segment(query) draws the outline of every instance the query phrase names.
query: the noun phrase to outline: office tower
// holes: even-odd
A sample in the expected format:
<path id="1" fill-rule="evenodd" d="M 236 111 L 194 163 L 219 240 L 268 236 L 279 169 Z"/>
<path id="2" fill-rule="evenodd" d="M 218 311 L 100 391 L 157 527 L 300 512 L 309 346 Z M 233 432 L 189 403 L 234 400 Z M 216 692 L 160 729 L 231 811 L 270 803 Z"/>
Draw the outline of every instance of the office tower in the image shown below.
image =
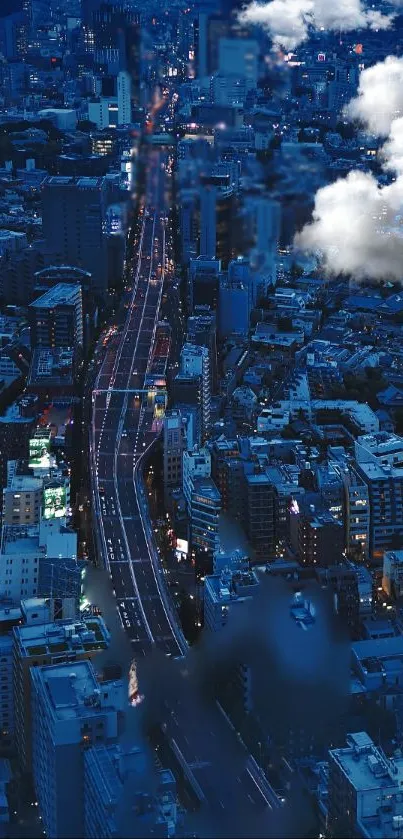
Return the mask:
<path id="1" fill-rule="evenodd" d="M 73 839 L 84 836 L 85 817 L 84 810 L 85 768 L 84 751 L 92 746 L 115 744 L 121 731 L 124 711 L 127 702 L 123 682 L 99 682 L 91 663 L 86 660 L 63 664 L 33 667 L 31 671 L 32 697 L 32 728 L 33 780 L 46 835 L 52 839 Z"/>
<path id="2" fill-rule="evenodd" d="M 225 76 L 237 76 L 246 79 L 248 89 L 256 88 L 258 79 L 258 63 L 260 51 L 259 45 L 257 41 L 249 39 L 220 37 L 218 46 L 219 54 L 219 63 L 218 67 L 219 73 Z"/>
<path id="3" fill-rule="evenodd" d="M 280 204 L 263 196 L 253 194 L 245 198 L 240 216 L 243 229 L 243 244 L 245 252 L 249 252 L 249 257 L 252 274 L 252 297 L 254 305 L 261 296 L 266 297 L 269 286 L 276 284 L 276 271 L 277 249 L 280 236 L 281 214 Z"/>
<path id="4" fill-rule="evenodd" d="M 164 488 L 165 495 L 172 488 L 176 488 L 182 485 L 182 460 L 184 444 L 184 439 L 182 417 L 179 410 L 174 409 L 166 412 L 163 421 L 163 466 Z"/>
<path id="5" fill-rule="evenodd" d="M 189 266 L 189 298 L 190 310 L 193 311 L 196 306 L 208 306 L 212 311 L 216 311 L 218 306 L 221 265 L 220 260 L 199 257 L 195 259 L 190 259 Z"/>
<path id="6" fill-rule="evenodd" d="M 175 835 L 177 815 L 176 806 L 176 782 L 170 770 L 161 770 L 158 774 L 158 787 L 154 795 L 150 794 L 147 783 L 147 778 L 149 771 L 145 754 L 140 748 L 116 745 L 92 747 L 84 752 L 85 775 L 84 802 L 85 814 L 84 839 L 116 839 L 120 836 L 125 835 L 128 828 L 137 836 L 171 837 Z"/>
<path id="7" fill-rule="evenodd" d="M 83 348 L 83 315 L 81 286 L 77 284 L 71 285 L 64 283 L 59 283 L 31 303 L 29 307 L 29 317 L 31 332 L 31 347 L 36 348 L 41 347 L 56 348 L 69 347 L 80 353 Z"/>
<path id="8" fill-rule="evenodd" d="M 387 758 L 381 749 L 375 745 L 367 733 L 363 731 L 347 735 L 347 744 L 344 748 L 330 749 L 329 754 L 329 766 L 327 808 L 327 834 L 333 839 L 349 836 L 364 837 L 386 837 L 399 836 L 403 823 L 403 804 L 401 792 L 401 786 L 403 775 L 403 758 Z"/>
<path id="9" fill-rule="evenodd" d="M 51 265 L 35 273 L 34 282 L 34 290 L 35 296 L 39 296 L 43 294 L 48 290 L 61 283 L 65 283 L 69 285 L 77 284 L 81 285 L 83 316 L 84 346 L 88 347 L 92 335 L 96 314 L 96 301 L 92 292 L 92 280 L 91 273 L 82 269 L 69 265 Z"/>
<path id="10" fill-rule="evenodd" d="M 198 78 L 202 78 L 206 76 L 208 72 L 208 12 L 201 10 L 194 21 L 194 42 L 196 65 L 196 70 Z"/>
<path id="11" fill-rule="evenodd" d="M 193 187 L 188 189 L 180 189 L 179 214 L 180 257 L 182 266 L 187 266 L 189 261 L 197 257 L 198 245 L 197 205 L 198 197 L 197 189 Z"/>
<path id="12" fill-rule="evenodd" d="M 221 260 L 224 268 L 237 253 L 236 231 L 235 223 L 238 205 L 236 185 L 233 180 L 232 173 L 227 171 L 200 176 L 199 204 L 200 213 L 199 256 Z"/>
<path id="13" fill-rule="evenodd" d="M 129 73 L 126 71 L 120 71 L 117 77 L 117 93 L 118 115 L 117 124 L 118 126 L 130 124 L 132 120 L 131 117 L 131 81 Z"/>
<path id="14" fill-rule="evenodd" d="M 76 662 L 93 658 L 99 651 L 108 648 L 110 636 L 102 618 L 96 616 L 86 619 L 53 621 L 48 601 L 37 599 L 31 599 L 23 603 L 24 625 L 14 627 L 13 672 L 16 730 L 16 745 L 20 765 L 26 771 L 30 771 L 32 758 L 31 738 L 32 730 L 32 705 L 31 668 L 39 666 L 67 663 L 71 665 Z M 41 603 L 46 604 L 47 618 L 42 617 Z"/>
<path id="15" fill-rule="evenodd" d="M 140 22 L 140 14 L 122 3 L 113 3 L 101 2 L 99 8 L 93 11 L 92 18 L 93 48 L 95 60 L 100 64 L 106 65 L 113 74 L 117 75 L 120 71 L 127 71 L 130 82 L 130 97 L 133 104 L 139 104 L 140 94 L 141 35 Z"/>
<path id="16" fill-rule="evenodd" d="M 105 232 L 107 208 L 109 203 L 107 178 L 98 177 L 84 177 L 78 178 L 55 176 L 47 179 L 42 190 L 43 231 L 46 240 L 63 263 L 81 268 L 91 273 L 92 279 L 92 291 L 95 296 L 103 297 L 107 290 L 107 240 Z"/>
<path id="17" fill-rule="evenodd" d="M 8 486 L 3 491 L 3 525 L 23 525 L 38 524 L 40 520 L 43 494 L 43 479 L 29 475 L 15 475 Z"/>
<path id="18" fill-rule="evenodd" d="M 220 275 L 218 314 L 218 330 L 221 338 L 226 338 L 233 334 L 247 336 L 250 325 L 250 316 L 252 305 L 252 286 L 249 260 L 240 257 L 236 260 L 229 262 L 228 272 Z"/>
<path id="19" fill-rule="evenodd" d="M 184 376 L 200 382 L 200 403 L 202 426 L 202 437 L 204 441 L 208 437 L 210 429 L 211 395 L 211 377 L 209 352 L 207 347 L 194 345 L 189 343 L 185 343 L 181 352 L 181 372 Z"/>
<path id="20" fill-rule="evenodd" d="M 384 551 L 399 548 L 403 542 L 403 477 L 401 465 L 403 464 L 403 438 L 386 432 L 380 432 L 376 434 L 369 434 L 358 437 L 355 447 L 355 455 L 357 463 L 357 472 L 368 487 L 370 519 L 369 544 L 369 556 L 373 563 L 379 564 L 382 560 Z"/>
<path id="21" fill-rule="evenodd" d="M 128 74 L 130 78 L 130 92 L 132 109 L 138 107 L 141 103 L 141 79 L 142 57 L 141 30 L 139 12 L 131 14 L 131 19 L 124 28 L 120 32 L 120 65 Z"/>
<path id="22" fill-rule="evenodd" d="M 217 331 L 216 316 L 215 311 L 211 312 L 207 306 L 197 306 L 194 310 L 194 315 L 188 318 L 187 325 L 187 340 L 194 345 L 207 347 L 209 354 L 209 360 L 211 380 L 211 387 L 212 393 L 216 391 L 218 380 L 218 369 L 217 346 L 216 335 Z"/>
<path id="23" fill-rule="evenodd" d="M 249 474 L 245 476 L 245 521 L 247 534 L 255 553 L 255 559 L 266 561 L 273 559 L 275 554 L 274 489 L 272 482 L 264 473 L 259 474 Z"/>
<path id="24" fill-rule="evenodd" d="M 232 75 L 231 76 L 216 74 L 211 78 L 210 88 L 212 101 L 215 105 L 230 106 L 237 104 L 243 106 L 247 98 L 248 93 L 247 80 L 238 76 Z"/>
<path id="25" fill-rule="evenodd" d="M 199 8 L 199 13 L 194 20 L 194 45 L 196 72 L 198 78 L 202 78 L 217 71 L 219 66 L 219 43 L 221 38 L 227 36 L 230 30 L 230 24 L 226 15 L 221 14 L 217 8 L 217 4 L 209 4 L 205 2 Z"/>
<path id="26" fill-rule="evenodd" d="M 221 496 L 213 480 L 210 478 L 195 477 L 192 481 L 192 488 L 190 500 L 190 520 L 191 542 L 193 549 L 207 553 L 212 557 L 213 552 L 217 550 L 219 546 L 219 537 L 218 532 L 219 522 L 219 518 L 221 511 Z"/>

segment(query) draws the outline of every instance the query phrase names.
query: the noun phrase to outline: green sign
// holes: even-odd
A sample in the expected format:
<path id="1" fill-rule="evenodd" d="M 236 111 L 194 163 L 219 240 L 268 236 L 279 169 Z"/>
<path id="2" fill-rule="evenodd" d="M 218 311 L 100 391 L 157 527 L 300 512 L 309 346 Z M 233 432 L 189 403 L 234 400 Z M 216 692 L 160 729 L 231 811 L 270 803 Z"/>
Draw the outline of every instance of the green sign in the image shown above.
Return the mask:
<path id="1" fill-rule="evenodd" d="M 29 466 L 34 468 L 36 467 L 49 468 L 50 464 L 50 443 L 49 439 L 37 437 L 32 437 L 29 442 Z"/>
<path id="2" fill-rule="evenodd" d="M 65 517 L 67 510 L 67 499 L 66 488 L 63 486 L 56 486 L 54 487 L 47 487 L 44 491 L 44 519 L 50 519 Z"/>

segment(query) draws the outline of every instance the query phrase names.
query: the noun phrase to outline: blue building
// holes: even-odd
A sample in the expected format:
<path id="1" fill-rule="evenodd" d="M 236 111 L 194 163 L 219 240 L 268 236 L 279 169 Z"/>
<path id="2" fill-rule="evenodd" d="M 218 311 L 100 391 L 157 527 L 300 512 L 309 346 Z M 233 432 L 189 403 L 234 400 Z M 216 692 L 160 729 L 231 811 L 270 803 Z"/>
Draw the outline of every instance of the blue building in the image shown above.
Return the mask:
<path id="1" fill-rule="evenodd" d="M 161 770 L 157 789 L 153 791 L 145 754 L 139 747 L 125 749 L 118 745 L 102 746 L 87 749 L 84 756 L 85 776 L 84 799 L 85 818 L 84 835 L 87 839 L 116 839 L 120 836 L 127 835 L 127 826 L 132 829 L 135 836 L 150 835 L 157 837 L 170 837 L 175 835 L 176 817 L 176 782 L 170 770 Z"/>
<path id="2" fill-rule="evenodd" d="M 32 721 L 33 779 L 44 828 L 49 839 L 73 839 L 84 836 L 84 752 L 92 746 L 116 743 L 122 727 L 124 709 L 127 699 L 122 681 L 99 683 L 91 662 L 75 660 L 74 664 L 65 664 L 36 667 L 31 669 L 32 691 Z"/>

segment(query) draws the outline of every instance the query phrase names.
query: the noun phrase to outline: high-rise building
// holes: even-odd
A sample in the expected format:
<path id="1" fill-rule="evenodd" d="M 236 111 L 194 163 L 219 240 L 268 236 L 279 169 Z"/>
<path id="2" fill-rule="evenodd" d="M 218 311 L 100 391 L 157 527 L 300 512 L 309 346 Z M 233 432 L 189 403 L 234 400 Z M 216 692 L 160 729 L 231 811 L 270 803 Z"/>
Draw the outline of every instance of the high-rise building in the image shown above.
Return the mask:
<path id="1" fill-rule="evenodd" d="M 107 239 L 105 233 L 107 208 L 109 203 L 107 179 L 100 177 L 81 177 L 76 179 L 72 177 L 56 176 L 47 179 L 42 191 L 43 230 L 46 242 L 50 244 L 61 262 L 81 268 L 91 273 L 93 293 L 102 297 L 107 292 Z"/>
<path id="2" fill-rule="evenodd" d="M 80 353 L 83 348 L 83 315 L 81 286 L 77 284 L 71 285 L 64 283 L 59 283 L 31 303 L 29 309 L 29 316 L 31 331 L 31 344 L 33 348 L 43 347 L 56 348 L 69 347 Z"/>
<path id="3" fill-rule="evenodd" d="M 269 477 L 263 473 L 258 474 L 249 474 L 245 476 L 246 489 L 245 494 L 245 520 L 247 535 L 255 552 L 256 560 L 267 561 L 274 558 L 275 552 L 275 498 L 274 487 Z"/>
<path id="4" fill-rule="evenodd" d="M 236 230 L 235 221 L 238 204 L 236 186 L 230 173 L 225 166 L 225 171 L 212 172 L 208 175 L 202 175 L 200 179 L 200 222 L 199 255 L 206 258 L 221 260 L 224 268 L 228 265 L 230 260 L 237 255 Z"/>
<path id="5" fill-rule="evenodd" d="M 219 73 L 225 76 L 237 76 L 245 79 L 249 88 L 256 88 L 258 79 L 258 64 L 260 52 L 259 44 L 256 40 L 239 38 L 231 38 L 223 37 L 219 39 Z"/>
<path id="6" fill-rule="evenodd" d="M 131 80 L 130 75 L 125 69 L 119 72 L 117 79 L 117 93 L 118 115 L 117 126 L 130 124 L 132 120 L 131 115 Z"/>
<path id="7" fill-rule="evenodd" d="M 211 397 L 211 378 L 209 349 L 204 346 L 199 346 L 189 343 L 185 343 L 181 352 L 181 372 L 185 377 L 189 377 L 200 381 L 200 404 L 202 424 L 202 437 L 204 441 L 208 437 L 210 429 Z"/>
<path id="8" fill-rule="evenodd" d="M 207 553 L 212 557 L 213 553 L 219 548 L 219 536 L 218 532 L 219 524 L 219 518 L 221 511 L 221 496 L 213 480 L 209 477 L 205 478 L 195 477 L 192 482 L 192 487 L 190 503 L 190 520 L 191 542 L 193 549 Z"/>
<path id="9" fill-rule="evenodd" d="M 109 633 L 102 618 L 94 616 L 90 619 L 52 621 L 49 606 L 46 607 L 48 612 L 46 622 L 40 622 L 42 600 L 32 599 L 25 602 L 24 609 L 30 609 L 30 618 L 24 620 L 24 624 L 14 628 L 13 673 L 16 731 L 16 745 L 20 765 L 26 772 L 31 770 L 32 752 L 31 736 L 32 732 L 31 668 L 39 666 L 58 664 L 68 662 L 72 665 L 77 661 L 92 659 L 99 651 L 108 647 L 110 638 Z"/>
<path id="10" fill-rule="evenodd" d="M 179 410 L 174 409 L 166 412 L 163 421 L 163 453 L 164 492 L 166 493 L 172 488 L 176 488 L 182 486 L 182 460 L 184 444 L 184 437 L 182 417 Z"/>
<path id="11" fill-rule="evenodd" d="M 121 732 L 125 706 L 127 702 L 123 682 L 99 682 L 90 661 L 75 661 L 73 665 L 69 663 L 35 667 L 31 668 L 32 692 L 32 727 L 33 781 L 46 834 L 52 839 L 73 839 L 84 836 L 85 816 L 84 807 L 85 771 L 84 752 L 92 746 L 115 744 Z"/>
<path id="12" fill-rule="evenodd" d="M 194 310 L 194 315 L 188 318 L 187 325 L 187 340 L 192 344 L 199 346 L 204 346 L 208 348 L 211 382 L 211 391 L 214 392 L 217 386 L 218 378 L 218 370 L 217 347 L 216 335 L 217 331 L 216 314 L 210 310 L 207 306 L 197 306 Z"/>
<path id="13" fill-rule="evenodd" d="M 218 322 L 218 326 L 220 337 L 225 338 L 235 334 L 247 336 L 250 325 L 250 316 L 252 305 L 252 284 L 249 260 L 238 257 L 237 261 L 233 259 L 229 264 L 227 273 L 221 275 L 219 289 Z"/>
<path id="14" fill-rule="evenodd" d="M 217 310 L 219 295 L 219 287 L 221 268 L 221 264 L 220 260 L 199 257 L 195 259 L 190 259 L 189 266 L 189 298 L 190 310 L 193 311 L 196 306 L 207 306 L 213 311 Z"/>
<path id="15" fill-rule="evenodd" d="M 281 214 L 280 204 L 263 196 L 252 194 L 250 197 L 246 196 L 240 213 L 244 251 L 249 253 L 251 274 L 252 298 L 254 305 L 261 296 L 266 296 L 268 287 L 276 284 L 277 258 L 277 249 L 280 236 Z"/>

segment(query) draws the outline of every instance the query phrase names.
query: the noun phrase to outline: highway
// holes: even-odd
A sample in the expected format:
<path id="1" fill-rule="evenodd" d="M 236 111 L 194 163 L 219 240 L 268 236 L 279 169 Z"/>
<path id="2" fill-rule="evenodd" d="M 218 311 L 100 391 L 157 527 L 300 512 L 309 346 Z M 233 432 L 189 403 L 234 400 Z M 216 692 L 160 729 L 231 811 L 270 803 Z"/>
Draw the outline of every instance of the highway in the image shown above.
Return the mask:
<path id="1" fill-rule="evenodd" d="M 145 655 L 153 643 L 174 657 L 180 656 L 187 647 L 170 613 L 171 609 L 163 580 L 158 579 L 163 570 L 157 565 L 155 548 L 150 546 L 153 536 L 148 520 L 143 511 L 146 503 L 141 475 L 143 459 L 159 435 L 161 426 L 156 416 L 153 380 L 161 371 L 161 357 L 154 354 L 157 344 L 167 356 L 169 345 L 160 336 L 159 316 L 165 272 L 166 245 L 165 178 L 166 152 L 152 150 L 149 154 L 150 171 L 146 201 L 142 217 L 137 259 L 133 274 L 133 285 L 128 299 L 125 319 L 105 347 L 103 360 L 96 379 L 92 397 L 92 426 L 90 432 L 90 449 L 93 497 L 98 546 L 104 563 L 110 574 L 122 624 L 131 640 L 136 657 Z M 160 395 L 164 398 L 163 386 Z"/>
<path id="2" fill-rule="evenodd" d="M 131 642 L 135 660 L 141 660 L 154 646 L 173 659 L 181 659 L 187 651 L 187 645 L 170 601 L 153 536 L 142 474 L 144 459 L 160 434 L 161 422 L 156 412 L 155 393 L 160 383 L 163 398 L 163 371 L 169 344 L 159 321 L 164 278 L 166 251 L 167 152 L 155 148 L 149 150 L 146 200 L 142 213 L 136 262 L 133 271 L 133 284 L 123 308 L 125 316 L 105 345 L 92 396 L 92 418 L 90 432 L 90 458 L 95 534 L 102 561 L 110 575 L 121 622 Z M 267 783 L 257 775 L 247 751 L 215 704 L 207 710 L 199 701 L 186 676 L 186 668 L 181 673 L 164 704 L 162 731 L 198 798 L 222 836 L 265 836 L 265 829 L 251 830 L 257 817 L 265 822 L 269 813 L 279 806 L 279 801 Z"/>

